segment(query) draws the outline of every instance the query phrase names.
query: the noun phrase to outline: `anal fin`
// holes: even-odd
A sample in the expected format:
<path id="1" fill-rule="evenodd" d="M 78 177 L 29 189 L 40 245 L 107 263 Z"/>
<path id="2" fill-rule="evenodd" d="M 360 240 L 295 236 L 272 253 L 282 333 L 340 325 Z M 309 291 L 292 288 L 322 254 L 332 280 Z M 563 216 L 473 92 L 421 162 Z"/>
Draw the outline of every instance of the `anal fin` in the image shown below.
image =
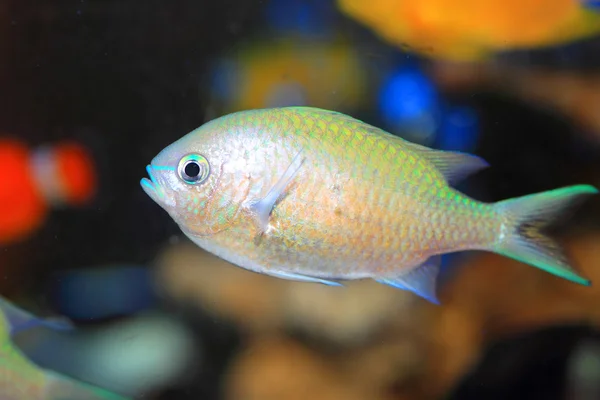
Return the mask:
<path id="1" fill-rule="evenodd" d="M 435 304 L 440 304 L 436 294 L 436 284 L 441 262 L 441 256 L 433 256 L 428 259 L 418 267 L 409 272 L 393 278 L 378 278 L 374 280 L 380 283 L 401 289 L 410 291 L 422 297 Z"/>

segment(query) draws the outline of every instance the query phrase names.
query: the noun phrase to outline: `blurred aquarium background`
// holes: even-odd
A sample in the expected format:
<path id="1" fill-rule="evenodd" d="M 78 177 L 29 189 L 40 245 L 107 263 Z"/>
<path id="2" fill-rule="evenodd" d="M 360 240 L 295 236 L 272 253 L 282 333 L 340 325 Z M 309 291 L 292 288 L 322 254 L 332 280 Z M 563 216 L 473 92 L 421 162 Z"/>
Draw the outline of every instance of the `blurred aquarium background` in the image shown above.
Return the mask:
<path id="1" fill-rule="evenodd" d="M 62 315 L 72 320 L 77 329 L 68 333 L 36 328 L 20 333 L 13 340 L 30 360 L 45 368 L 138 399 L 296 400 L 542 399 L 600 400 L 600 201 L 595 197 L 553 230 L 583 273 L 592 280 L 592 288 L 581 287 L 492 253 L 463 253 L 445 257 L 437 307 L 411 294 L 369 281 L 350 282 L 345 290 L 275 279 L 245 271 L 202 251 L 185 239 L 169 216 L 144 194 L 139 184 L 148 161 L 162 148 L 210 119 L 238 110 L 289 105 L 307 105 L 341 111 L 426 146 L 476 153 L 492 165 L 459 187 L 479 200 L 493 201 L 578 183 L 600 186 L 600 2 L 578 0 L 181 0 L 1 0 L 0 9 L 0 295 L 39 316 Z"/>

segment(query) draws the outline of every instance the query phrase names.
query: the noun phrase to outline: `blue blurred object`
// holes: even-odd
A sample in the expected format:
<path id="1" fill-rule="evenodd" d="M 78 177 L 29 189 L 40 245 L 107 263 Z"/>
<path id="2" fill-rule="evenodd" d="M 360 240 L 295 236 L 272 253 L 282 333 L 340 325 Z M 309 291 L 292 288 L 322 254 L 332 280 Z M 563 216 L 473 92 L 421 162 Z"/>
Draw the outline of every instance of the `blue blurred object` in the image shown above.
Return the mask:
<path id="1" fill-rule="evenodd" d="M 60 274 L 57 286 L 53 289 L 56 294 L 58 311 L 72 319 L 95 319 L 132 314 L 151 307 L 155 304 L 156 300 L 151 273 L 147 268 L 132 266 L 112 266 L 99 268 L 68 271 Z"/>
<path id="2" fill-rule="evenodd" d="M 239 71 L 240 67 L 233 61 L 227 58 L 223 58 L 216 61 L 213 65 L 210 71 L 212 89 L 212 93 L 221 101 L 228 101 L 231 96 L 236 92 L 236 88 L 241 84 L 240 79 L 240 73 Z"/>
<path id="3" fill-rule="evenodd" d="M 439 95 L 432 81 L 416 67 L 410 66 L 402 66 L 390 74 L 384 81 L 380 89 L 378 103 L 384 123 L 394 131 L 402 131 L 402 135 L 409 140 L 424 144 L 428 143 L 437 129 L 440 107 Z"/>
<path id="4" fill-rule="evenodd" d="M 324 34 L 331 31 L 332 21 L 336 14 L 335 2 L 328 0 L 271 0 L 265 8 L 265 17 L 269 26 L 276 31 L 294 31 L 306 35 Z"/>
<path id="5" fill-rule="evenodd" d="M 468 152 L 474 149 L 476 144 L 479 128 L 478 117 L 474 109 L 463 106 L 452 107 L 442 114 L 440 127 L 436 139 L 436 147 L 441 149 L 448 150 Z"/>
<path id="6" fill-rule="evenodd" d="M 415 68 L 410 67 L 401 69 L 392 73 L 382 86 L 379 99 L 380 109 L 385 122 L 391 125 L 397 125 L 406 121 L 414 120 L 427 113 L 430 113 L 438 107 L 438 94 L 433 84 L 422 72 Z"/>
<path id="7" fill-rule="evenodd" d="M 383 120 L 389 129 L 411 141 L 445 150 L 468 151 L 474 149 L 479 129 L 477 114 L 473 109 L 462 106 L 446 106 L 434 83 L 418 66 L 411 63 L 397 68 L 383 81 L 379 93 L 379 109 Z"/>
<path id="8" fill-rule="evenodd" d="M 596 10 L 600 10 L 600 0 L 583 0 L 583 3 L 584 7 Z"/>

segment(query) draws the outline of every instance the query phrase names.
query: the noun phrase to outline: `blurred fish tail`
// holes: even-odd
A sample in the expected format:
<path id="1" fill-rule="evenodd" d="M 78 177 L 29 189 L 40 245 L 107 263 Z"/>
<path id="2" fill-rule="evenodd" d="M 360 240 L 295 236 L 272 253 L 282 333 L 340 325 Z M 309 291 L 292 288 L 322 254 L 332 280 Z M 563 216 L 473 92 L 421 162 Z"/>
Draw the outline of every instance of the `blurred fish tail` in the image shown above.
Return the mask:
<path id="1" fill-rule="evenodd" d="M 46 370 L 47 388 L 45 398 L 51 400 L 131 400 L 130 398 L 119 395 L 104 389 L 83 383 L 51 371 Z"/>
<path id="2" fill-rule="evenodd" d="M 542 229 L 565 214 L 587 197 L 598 192 L 594 187 L 587 185 L 576 185 L 498 202 L 495 206 L 504 219 L 501 232 L 495 246 L 491 250 L 503 255 L 534 266 L 555 275 L 583 285 L 590 285 L 590 281 L 577 273 L 569 264 L 568 260 L 559 244 L 542 233 Z"/>

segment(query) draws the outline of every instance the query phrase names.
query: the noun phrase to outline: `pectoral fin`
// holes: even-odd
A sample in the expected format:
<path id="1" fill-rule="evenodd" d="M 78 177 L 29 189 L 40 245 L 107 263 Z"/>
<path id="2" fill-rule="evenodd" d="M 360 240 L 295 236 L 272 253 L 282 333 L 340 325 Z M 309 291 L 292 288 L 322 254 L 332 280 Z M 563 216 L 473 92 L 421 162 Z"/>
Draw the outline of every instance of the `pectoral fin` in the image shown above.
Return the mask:
<path id="1" fill-rule="evenodd" d="M 285 192 L 285 189 L 297 174 L 304 160 L 305 159 L 301 156 L 302 152 L 299 152 L 294 158 L 286 170 L 277 182 L 262 199 L 250 201 L 246 206 L 254 215 L 258 222 L 261 232 L 265 232 L 268 229 L 269 219 L 275 205 Z"/>
<path id="2" fill-rule="evenodd" d="M 415 269 L 405 274 L 392 278 L 383 278 L 373 279 L 377 282 L 401 289 L 410 291 L 426 299 L 435 304 L 440 304 L 436 294 L 436 283 L 439 272 L 441 260 L 441 256 L 433 256 Z"/>

